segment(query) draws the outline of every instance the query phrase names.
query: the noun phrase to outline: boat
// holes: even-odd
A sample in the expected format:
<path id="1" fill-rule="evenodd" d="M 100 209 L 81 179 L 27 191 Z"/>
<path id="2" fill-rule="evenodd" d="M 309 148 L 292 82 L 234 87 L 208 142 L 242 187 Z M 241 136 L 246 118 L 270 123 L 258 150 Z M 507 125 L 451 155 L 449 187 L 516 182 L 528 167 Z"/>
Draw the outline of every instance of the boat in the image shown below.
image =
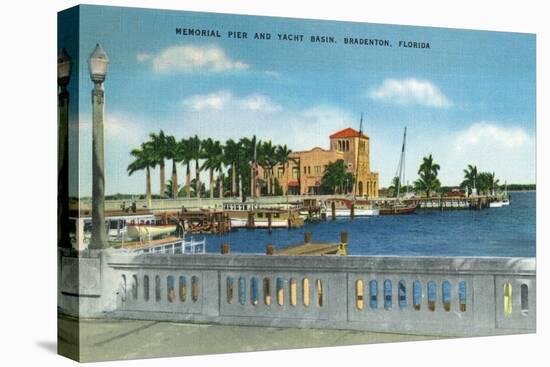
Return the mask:
<path id="1" fill-rule="evenodd" d="M 416 205 L 413 203 L 407 203 L 400 201 L 393 201 L 379 207 L 379 211 L 380 215 L 397 215 L 414 214 L 416 211 Z"/>
<path id="2" fill-rule="evenodd" d="M 499 208 L 510 205 L 510 202 L 509 197 L 507 191 L 507 186 L 505 182 L 505 190 L 503 195 L 501 199 L 489 203 L 489 207 L 492 208 Z"/>
<path id="3" fill-rule="evenodd" d="M 275 206 L 263 207 L 256 203 L 227 203 L 222 205 L 224 212 L 228 215 L 231 224 L 231 228 L 285 228 L 300 227 L 304 225 L 304 219 L 300 217 L 299 211 L 295 208 L 288 207 L 286 208 L 280 208 Z"/>
<path id="4" fill-rule="evenodd" d="M 130 238 L 150 238 L 175 232 L 177 228 L 177 224 L 143 224 L 127 224 L 126 236 Z"/>
<path id="5" fill-rule="evenodd" d="M 405 172 L 404 168 L 405 164 L 405 158 L 406 138 L 407 128 L 405 127 L 404 131 L 401 155 L 397 171 L 395 176 L 398 180 L 397 181 L 397 194 L 396 199 L 384 202 L 379 207 L 380 215 L 402 215 L 411 214 L 415 213 L 416 209 L 416 205 L 412 202 L 406 202 L 401 199 L 401 184 L 404 179 Z"/>
<path id="6" fill-rule="evenodd" d="M 325 201 L 326 210 L 328 215 L 333 215 L 336 217 L 351 217 L 352 213 L 352 205 L 353 207 L 353 215 L 356 217 L 371 216 L 375 216 L 379 215 L 379 209 L 374 207 L 368 200 L 353 200 L 345 198 L 330 198 Z"/>
<path id="7" fill-rule="evenodd" d="M 193 238 L 187 240 L 185 236 L 180 237 L 174 236 L 169 236 L 164 238 L 154 240 L 126 242 L 120 245 L 120 249 L 130 253 L 139 254 L 202 254 L 206 253 L 205 245 L 206 239 L 196 240 Z"/>

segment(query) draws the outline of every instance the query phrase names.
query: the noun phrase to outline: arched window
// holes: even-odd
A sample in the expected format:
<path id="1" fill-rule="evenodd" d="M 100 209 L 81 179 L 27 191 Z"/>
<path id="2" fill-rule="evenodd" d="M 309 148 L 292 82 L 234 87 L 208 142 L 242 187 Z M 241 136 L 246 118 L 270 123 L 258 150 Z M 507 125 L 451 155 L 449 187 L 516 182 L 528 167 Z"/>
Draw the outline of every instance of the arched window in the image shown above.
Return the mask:
<path id="1" fill-rule="evenodd" d="M 323 307 L 323 301 L 324 303 L 323 294 L 323 286 L 321 278 L 316 280 L 317 299 L 317 304 L 319 307 Z"/>
<path id="2" fill-rule="evenodd" d="M 512 287 L 511 283 L 505 283 L 504 286 L 504 295 L 503 299 L 504 303 L 504 314 L 509 317 L 512 313 Z"/>
<path id="3" fill-rule="evenodd" d="M 138 296 L 138 280 L 137 275 L 134 274 L 132 277 L 132 295 L 134 300 L 137 300 Z"/>
<path id="4" fill-rule="evenodd" d="M 528 285 L 526 284 L 522 284 L 520 288 L 521 296 L 521 311 L 522 315 L 527 315 L 529 307 L 528 302 Z"/>
<path id="5" fill-rule="evenodd" d="M 284 280 L 281 278 L 277 278 L 276 283 L 276 288 L 277 304 L 280 306 L 284 305 Z"/>
<path id="6" fill-rule="evenodd" d="M 155 277 L 155 300 L 156 302 L 160 302 L 161 298 L 161 284 L 160 277 L 161 276 L 157 275 Z"/>

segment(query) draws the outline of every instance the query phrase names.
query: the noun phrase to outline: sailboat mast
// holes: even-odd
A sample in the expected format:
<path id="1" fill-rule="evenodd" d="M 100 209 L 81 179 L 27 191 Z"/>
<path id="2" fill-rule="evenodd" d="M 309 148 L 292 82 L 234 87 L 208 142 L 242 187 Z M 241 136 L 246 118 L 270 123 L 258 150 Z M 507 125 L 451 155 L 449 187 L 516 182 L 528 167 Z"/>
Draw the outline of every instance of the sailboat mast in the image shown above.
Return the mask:
<path id="1" fill-rule="evenodd" d="M 401 197 L 400 196 L 400 192 L 401 184 L 402 180 L 404 180 L 404 174 L 405 156 L 406 136 L 407 129 L 405 126 L 403 138 L 402 148 L 399 166 L 399 171 L 397 187 L 397 198 Z"/>

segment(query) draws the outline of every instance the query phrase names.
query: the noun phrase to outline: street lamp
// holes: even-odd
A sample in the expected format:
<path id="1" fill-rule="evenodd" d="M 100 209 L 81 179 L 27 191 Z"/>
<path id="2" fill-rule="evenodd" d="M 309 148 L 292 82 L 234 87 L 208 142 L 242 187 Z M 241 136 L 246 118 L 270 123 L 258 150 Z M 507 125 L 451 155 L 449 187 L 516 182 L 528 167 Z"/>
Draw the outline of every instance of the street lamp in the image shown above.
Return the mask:
<path id="1" fill-rule="evenodd" d="M 103 249 L 108 247 L 105 224 L 105 187 L 104 164 L 104 130 L 103 126 L 104 104 L 104 94 L 103 83 L 105 79 L 108 67 L 109 59 L 104 51 L 98 43 L 89 58 L 89 65 L 90 77 L 94 84 L 92 92 L 92 195 L 92 237 L 90 243 L 90 248 L 95 249 Z"/>
<path id="2" fill-rule="evenodd" d="M 69 199 L 68 176 L 68 116 L 69 94 L 67 88 L 70 79 L 71 63 L 71 59 L 63 47 L 60 51 L 57 62 L 58 92 L 58 214 L 58 246 L 66 248 L 71 247 L 69 231 Z"/>

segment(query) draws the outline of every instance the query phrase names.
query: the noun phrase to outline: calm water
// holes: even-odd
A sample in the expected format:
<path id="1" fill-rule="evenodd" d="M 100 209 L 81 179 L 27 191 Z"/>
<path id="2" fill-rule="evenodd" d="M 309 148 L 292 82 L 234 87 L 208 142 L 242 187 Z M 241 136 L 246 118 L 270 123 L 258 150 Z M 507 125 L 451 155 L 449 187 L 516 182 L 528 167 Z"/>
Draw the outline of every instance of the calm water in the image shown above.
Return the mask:
<path id="1" fill-rule="evenodd" d="M 398 255 L 421 256 L 505 256 L 534 257 L 536 251 L 535 241 L 536 192 L 513 192 L 511 196 L 511 206 L 479 210 L 456 210 L 452 211 L 418 210 L 415 215 L 366 217 L 366 218 L 328 220 L 324 222 L 307 224 L 302 228 L 289 230 L 283 229 L 274 230 L 270 236 L 266 230 L 251 230 L 243 229 L 223 235 L 207 235 L 207 252 L 219 252 L 221 242 L 231 243 L 231 252 L 254 253 L 264 253 L 266 243 L 273 243 L 276 248 L 303 242 L 304 231 L 312 231 L 314 241 L 325 242 L 338 242 L 340 231 L 349 232 L 349 255 Z"/>

